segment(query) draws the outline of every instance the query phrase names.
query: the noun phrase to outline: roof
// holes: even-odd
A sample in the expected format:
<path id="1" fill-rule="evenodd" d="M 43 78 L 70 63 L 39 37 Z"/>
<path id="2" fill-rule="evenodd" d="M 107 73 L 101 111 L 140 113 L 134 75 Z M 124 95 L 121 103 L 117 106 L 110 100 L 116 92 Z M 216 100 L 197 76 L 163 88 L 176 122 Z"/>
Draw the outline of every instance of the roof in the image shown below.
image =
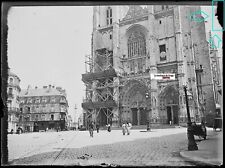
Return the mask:
<path id="1" fill-rule="evenodd" d="M 28 89 L 28 91 L 27 93 L 27 89 L 22 89 L 19 96 L 21 97 L 25 97 L 40 96 L 51 96 L 55 95 L 56 97 L 56 95 L 65 96 L 65 93 L 61 92 L 55 88 L 39 88 L 35 89 Z"/>

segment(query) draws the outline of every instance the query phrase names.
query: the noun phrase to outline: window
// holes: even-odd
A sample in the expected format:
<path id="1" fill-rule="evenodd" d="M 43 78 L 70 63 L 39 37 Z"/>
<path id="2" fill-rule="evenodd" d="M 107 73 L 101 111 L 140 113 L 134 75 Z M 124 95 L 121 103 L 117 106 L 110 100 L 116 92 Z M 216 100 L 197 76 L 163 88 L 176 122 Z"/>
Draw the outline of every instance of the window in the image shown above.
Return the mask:
<path id="1" fill-rule="evenodd" d="M 40 103 L 40 99 L 38 97 L 35 101 L 35 103 Z"/>
<path id="2" fill-rule="evenodd" d="M 42 100 L 43 103 L 47 103 L 47 98 L 43 97 Z"/>
<path id="3" fill-rule="evenodd" d="M 140 33 L 142 32 L 135 31 L 129 36 L 128 41 L 128 58 L 134 57 L 137 56 L 142 56 L 146 55 L 146 43 L 144 34 Z"/>
<path id="4" fill-rule="evenodd" d="M 160 61 L 165 61 L 166 59 L 166 47 L 164 43 L 163 45 L 161 45 L 159 46 L 160 54 Z"/>
<path id="5" fill-rule="evenodd" d="M 165 52 L 166 52 L 166 47 L 164 43 L 163 45 L 161 45 L 159 46 L 160 50 L 160 53 Z"/>
<path id="6" fill-rule="evenodd" d="M 12 94 L 13 93 L 13 89 L 11 88 L 9 88 L 9 90 L 8 94 Z"/>
<path id="7" fill-rule="evenodd" d="M 112 23 L 112 8 L 108 7 L 107 11 L 105 12 L 107 13 L 106 16 L 107 25 L 111 25 Z"/>
<path id="8" fill-rule="evenodd" d="M 19 122 L 22 122 L 22 116 L 19 117 Z"/>
<path id="9" fill-rule="evenodd" d="M 43 120 L 45 120 L 45 115 L 43 113 L 41 116 L 42 121 Z"/>
<path id="10" fill-rule="evenodd" d="M 54 115 L 51 115 L 51 120 L 54 120 Z"/>
<path id="11" fill-rule="evenodd" d="M 13 83 L 13 78 L 9 78 L 9 82 L 12 83 Z"/>
<path id="12" fill-rule="evenodd" d="M 112 39 L 112 34 L 110 34 L 110 39 Z"/>
<path id="13" fill-rule="evenodd" d="M 53 103 L 57 102 L 56 101 L 55 97 L 51 97 L 51 102 Z"/>
<path id="14" fill-rule="evenodd" d="M 27 103 L 32 103 L 32 98 L 28 98 Z"/>

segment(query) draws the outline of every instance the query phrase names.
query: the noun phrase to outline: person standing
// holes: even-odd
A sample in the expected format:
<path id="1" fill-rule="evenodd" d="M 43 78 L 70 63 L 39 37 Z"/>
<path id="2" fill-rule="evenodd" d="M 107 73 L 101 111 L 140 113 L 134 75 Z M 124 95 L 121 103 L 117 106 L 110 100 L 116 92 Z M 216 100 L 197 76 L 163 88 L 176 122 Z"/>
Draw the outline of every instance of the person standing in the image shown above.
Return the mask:
<path id="1" fill-rule="evenodd" d="M 108 132 L 111 132 L 111 127 L 109 123 L 107 126 L 106 124 Z"/>
<path id="2" fill-rule="evenodd" d="M 99 123 L 97 121 L 96 126 L 97 133 L 99 133 Z"/>
<path id="3" fill-rule="evenodd" d="M 126 124 L 124 122 L 122 125 L 122 132 L 124 136 L 126 133 Z"/>
<path id="4" fill-rule="evenodd" d="M 130 130 L 132 126 L 130 122 L 129 124 L 127 121 L 127 135 L 130 135 Z"/>
<path id="5" fill-rule="evenodd" d="M 94 124 L 93 121 L 89 124 L 89 129 L 90 137 L 93 137 Z"/>

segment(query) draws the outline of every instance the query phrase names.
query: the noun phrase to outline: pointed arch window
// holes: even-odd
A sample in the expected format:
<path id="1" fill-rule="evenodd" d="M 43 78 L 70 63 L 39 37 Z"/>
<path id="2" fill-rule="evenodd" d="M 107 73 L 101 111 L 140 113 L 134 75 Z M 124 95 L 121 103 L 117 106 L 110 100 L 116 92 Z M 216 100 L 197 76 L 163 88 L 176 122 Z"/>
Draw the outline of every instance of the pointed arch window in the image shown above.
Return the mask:
<path id="1" fill-rule="evenodd" d="M 146 55 L 146 42 L 144 34 L 140 32 L 136 31 L 132 32 L 128 39 L 128 57 L 131 58 L 137 56 L 142 56 Z"/>
<path id="2" fill-rule="evenodd" d="M 112 23 L 112 8 L 110 7 L 108 7 L 106 11 L 106 17 L 107 25 L 111 25 Z"/>

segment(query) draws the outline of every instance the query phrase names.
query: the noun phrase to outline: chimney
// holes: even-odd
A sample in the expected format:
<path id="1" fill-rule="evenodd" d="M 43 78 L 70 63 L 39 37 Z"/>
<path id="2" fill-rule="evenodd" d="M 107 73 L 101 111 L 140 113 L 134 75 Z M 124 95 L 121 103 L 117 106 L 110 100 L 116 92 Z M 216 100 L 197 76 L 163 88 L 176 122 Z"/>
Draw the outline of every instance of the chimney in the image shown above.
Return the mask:
<path id="1" fill-rule="evenodd" d="M 57 90 L 60 91 L 62 90 L 62 87 L 56 87 Z"/>

